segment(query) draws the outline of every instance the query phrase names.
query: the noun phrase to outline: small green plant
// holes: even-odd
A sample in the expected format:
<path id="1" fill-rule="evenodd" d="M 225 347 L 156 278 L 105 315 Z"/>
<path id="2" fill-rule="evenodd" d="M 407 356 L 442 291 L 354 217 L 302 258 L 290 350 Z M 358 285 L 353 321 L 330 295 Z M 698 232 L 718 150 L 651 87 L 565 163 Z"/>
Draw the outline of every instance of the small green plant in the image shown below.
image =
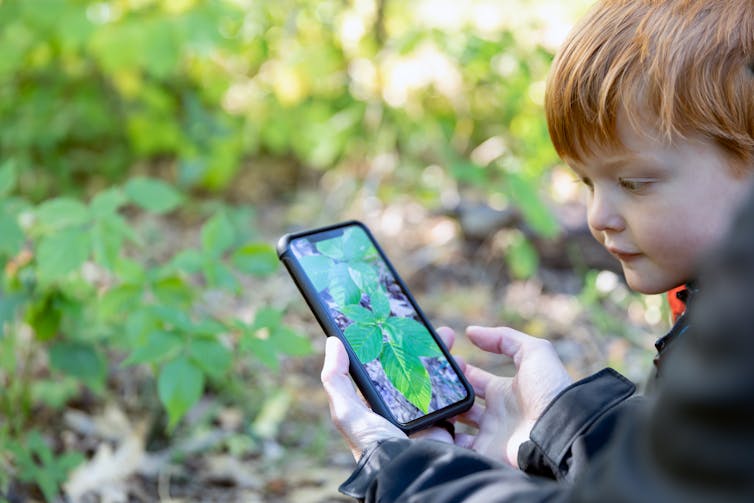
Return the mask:
<path id="1" fill-rule="evenodd" d="M 38 431 L 32 430 L 26 434 L 23 441 L 13 441 L 9 443 L 8 448 L 13 456 L 18 478 L 26 482 L 32 482 L 38 485 L 47 501 L 52 501 L 58 496 L 61 484 L 65 481 L 69 472 L 84 460 L 84 456 L 77 452 L 67 453 L 58 456 L 52 451 Z"/>
<path id="2" fill-rule="evenodd" d="M 99 397 L 105 393 L 114 355 L 126 355 L 120 366 L 144 365 L 152 370 L 157 395 L 166 412 L 169 433 L 206 390 L 209 383 L 221 390 L 232 377 L 231 370 L 250 356 L 273 368 L 280 354 L 304 355 L 312 350 L 308 339 L 284 325 L 281 310 L 259 305 L 252 324 L 206 304 L 203 294 L 214 289 L 229 298 L 237 297 L 242 289 L 240 279 L 244 274 L 261 279 L 277 271 L 278 263 L 273 247 L 256 239 L 242 213 L 222 206 L 203 224 L 198 246 L 152 253 L 152 247 L 162 244 L 128 222 L 122 210 L 136 208 L 157 216 L 183 208 L 187 199 L 171 185 L 157 179 L 133 178 L 124 185 L 107 188 L 87 202 L 65 197 L 48 200 L 37 206 L 12 195 L 18 174 L 12 160 L 0 166 L 0 231 L 4 231 L 0 253 L 5 262 L 0 289 L 0 382 L 5 390 L 0 399 L 0 427 L 6 428 L 9 440 L 5 450 L 20 479 L 38 483 L 47 496 L 70 466 L 68 457 L 54 458 L 34 439 L 35 458 L 44 461 L 38 466 L 22 456 L 17 440 L 26 438 L 34 423 L 32 412 L 36 407 L 61 407 L 85 385 Z M 48 362 L 41 370 L 40 361 Z"/>
<path id="3" fill-rule="evenodd" d="M 424 325 L 409 317 L 392 316 L 389 296 L 382 282 L 381 260 L 377 251 L 364 232 L 357 228 L 348 228 L 340 237 L 317 242 L 315 246 L 319 254 L 302 256 L 299 260 L 318 291 L 326 291 L 332 298 L 341 313 L 352 322 L 344 329 L 344 334 L 360 361 L 365 364 L 378 360 L 390 382 L 410 402 L 424 413 L 428 413 L 432 396 L 432 383 L 422 357 L 445 357 Z"/>

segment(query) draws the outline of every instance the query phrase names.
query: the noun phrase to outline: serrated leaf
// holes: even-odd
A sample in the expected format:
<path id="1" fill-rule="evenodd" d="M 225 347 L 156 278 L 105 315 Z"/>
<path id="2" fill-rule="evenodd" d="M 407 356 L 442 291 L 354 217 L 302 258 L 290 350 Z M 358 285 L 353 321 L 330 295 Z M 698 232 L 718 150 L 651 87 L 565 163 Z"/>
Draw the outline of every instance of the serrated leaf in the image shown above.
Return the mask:
<path id="1" fill-rule="evenodd" d="M 39 276 L 45 280 L 52 281 L 79 269 L 89 256 L 90 248 L 90 235 L 81 229 L 67 229 L 43 238 L 40 244 L 37 257 Z"/>
<path id="2" fill-rule="evenodd" d="M 94 389 L 101 390 L 103 387 L 107 364 L 103 357 L 93 346 L 84 343 L 63 341 L 52 345 L 49 350 L 51 367 L 73 377 L 80 379 Z"/>
<path id="3" fill-rule="evenodd" d="M 344 252 L 342 244 L 342 238 L 340 237 L 317 242 L 315 246 L 319 253 L 335 260 L 343 260 L 344 256 Z"/>
<path id="4" fill-rule="evenodd" d="M 190 344 L 189 350 L 189 354 L 193 361 L 208 375 L 218 379 L 222 377 L 230 367 L 232 360 L 232 354 L 230 350 L 215 340 L 194 339 Z"/>
<path id="5" fill-rule="evenodd" d="M 90 215 L 87 206 L 77 200 L 69 198 L 57 198 L 45 202 L 36 209 L 35 213 L 38 224 L 43 228 L 45 232 L 53 232 L 70 227 L 85 224 L 90 220 Z"/>
<path id="6" fill-rule="evenodd" d="M 276 253 L 273 247 L 265 243 L 249 243 L 235 250 L 232 256 L 232 263 L 241 272 L 255 276 L 264 277 L 276 272 L 279 266 L 279 261 Z"/>
<path id="7" fill-rule="evenodd" d="M 344 259 L 349 262 L 361 261 L 372 254 L 375 250 L 370 239 L 361 227 L 351 227 L 346 230 L 343 235 L 342 244 Z"/>
<path id="8" fill-rule="evenodd" d="M 330 271 L 334 264 L 330 258 L 320 255 L 308 255 L 300 258 L 299 261 L 307 276 L 318 292 L 323 290 L 329 286 L 330 282 Z"/>
<path id="9" fill-rule="evenodd" d="M 349 270 L 349 275 L 355 284 L 363 291 L 367 291 L 379 282 L 379 277 L 375 267 L 365 262 L 354 262 L 348 264 Z"/>
<path id="10" fill-rule="evenodd" d="M 165 213 L 171 211 L 181 204 L 183 197 L 177 190 L 170 185 L 160 180 L 151 178 L 141 177 L 137 177 L 130 180 L 126 185 L 124 189 L 126 195 L 131 201 L 147 211 L 158 213 Z"/>
<path id="11" fill-rule="evenodd" d="M 355 323 L 346 328 L 344 332 L 345 337 L 361 362 L 366 364 L 377 358 L 382 350 L 383 344 L 383 337 L 381 329 L 375 326 L 362 325 Z"/>
<path id="12" fill-rule="evenodd" d="M 343 315 L 351 321 L 364 324 L 375 323 L 377 320 L 374 313 L 358 304 L 344 306 L 341 311 Z"/>
<path id="13" fill-rule="evenodd" d="M 135 349 L 127 359 L 123 361 L 122 366 L 128 366 L 137 364 L 154 363 L 161 361 L 170 357 L 184 345 L 182 338 L 176 334 L 169 332 L 158 330 L 150 333 L 147 337 L 146 343 L 142 346 Z"/>
<path id="14" fill-rule="evenodd" d="M 219 211 L 202 227 L 201 234 L 201 241 L 204 252 L 215 258 L 219 257 L 233 245 L 235 238 L 235 231 L 230 220 L 224 211 Z"/>
<path id="15" fill-rule="evenodd" d="M 427 371 L 418 357 L 406 352 L 404 346 L 389 344 L 385 344 L 380 360 L 386 375 L 395 388 L 410 402 L 423 412 L 428 413 L 432 392 L 431 382 Z"/>
<path id="16" fill-rule="evenodd" d="M 385 322 L 384 326 L 389 338 L 393 344 L 401 344 L 411 355 L 427 357 L 444 356 L 440 348 L 434 338 L 425 326 L 413 319 L 393 317 L 389 319 Z"/>
<path id="17" fill-rule="evenodd" d="M 348 265 L 344 263 L 337 263 L 331 270 L 328 291 L 335 302 L 338 306 L 342 306 L 360 303 L 362 292 L 350 277 Z"/>
<path id="18" fill-rule="evenodd" d="M 204 373 L 185 356 L 181 356 L 161 367 L 158 379 L 158 394 L 161 402 L 167 411 L 169 416 L 168 429 L 173 430 L 179 421 L 185 414 L 200 398 L 204 389 Z"/>
<path id="19" fill-rule="evenodd" d="M 367 290 L 369 297 L 372 310 L 377 318 L 380 322 L 384 321 L 390 317 L 391 309 L 389 298 L 387 294 L 380 284 L 376 282 L 373 287 Z"/>

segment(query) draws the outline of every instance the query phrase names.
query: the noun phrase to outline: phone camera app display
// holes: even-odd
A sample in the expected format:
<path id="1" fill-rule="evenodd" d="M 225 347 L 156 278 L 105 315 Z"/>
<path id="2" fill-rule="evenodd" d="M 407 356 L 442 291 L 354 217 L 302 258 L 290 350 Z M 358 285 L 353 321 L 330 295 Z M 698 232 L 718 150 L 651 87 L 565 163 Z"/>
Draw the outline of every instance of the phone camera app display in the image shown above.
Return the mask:
<path id="1" fill-rule="evenodd" d="M 305 236 L 291 241 L 292 251 L 337 325 L 366 369 L 372 382 L 396 420 L 404 424 L 464 399 L 467 395 L 465 388 L 428 329 L 424 325 L 410 301 L 364 230 L 358 226 L 348 226 L 334 234 Z"/>

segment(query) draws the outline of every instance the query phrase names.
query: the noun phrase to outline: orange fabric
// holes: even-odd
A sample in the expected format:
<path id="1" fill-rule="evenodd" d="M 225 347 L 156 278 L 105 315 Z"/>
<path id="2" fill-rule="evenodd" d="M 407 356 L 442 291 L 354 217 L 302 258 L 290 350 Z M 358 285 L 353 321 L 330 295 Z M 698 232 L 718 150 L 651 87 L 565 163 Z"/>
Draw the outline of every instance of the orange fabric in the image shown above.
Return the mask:
<path id="1" fill-rule="evenodd" d="M 667 292 L 667 295 L 673 321 L 674 323 L 685 311 L 686 305 L 683 301 L 679 299 L 677 294 L 682 291 L 686 289 L 686 285 L 682 285 Z"/>

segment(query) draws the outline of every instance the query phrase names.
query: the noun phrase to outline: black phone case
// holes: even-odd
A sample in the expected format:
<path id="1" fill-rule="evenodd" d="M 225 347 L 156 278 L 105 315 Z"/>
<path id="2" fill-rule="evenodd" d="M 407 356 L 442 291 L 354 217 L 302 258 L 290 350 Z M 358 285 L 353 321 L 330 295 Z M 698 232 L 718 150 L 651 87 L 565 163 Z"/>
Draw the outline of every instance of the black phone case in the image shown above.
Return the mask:
<path id="1" fill-rule="evenodd" d="M 431 325 L 397 272 L 370 231 L 363 223 L 353 220 L 319 228 L 283 235 L 277 245 L 278 256 L 288 271 L 327 336 L 336 336 L 343 342 L 348 354 L 350 363 L 349 371 L 357 386 L 375 412 L 384 417 L 407 434 L 427 428 L 441 420 L 455 416 L 469 409 L 474 401 L 474 391 L 448 350 Z M 319 300 L 318 293 L 296 260 L 291 257 L 290 242 L 294 239 L 355 225 L 359 226 L 366 234 L 408 299 L 421 321 L 427 328 L 439 346 L 467 392 L 466 398 L 426 415 L 406 423 L 399 423 L 388 408 L 380 395 L 374 388 L 365 368 L 359 361 L 342 332 L 332 319 L 326 307 Z"/>

